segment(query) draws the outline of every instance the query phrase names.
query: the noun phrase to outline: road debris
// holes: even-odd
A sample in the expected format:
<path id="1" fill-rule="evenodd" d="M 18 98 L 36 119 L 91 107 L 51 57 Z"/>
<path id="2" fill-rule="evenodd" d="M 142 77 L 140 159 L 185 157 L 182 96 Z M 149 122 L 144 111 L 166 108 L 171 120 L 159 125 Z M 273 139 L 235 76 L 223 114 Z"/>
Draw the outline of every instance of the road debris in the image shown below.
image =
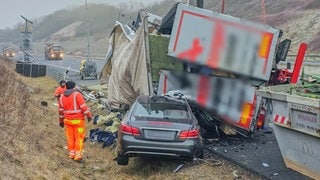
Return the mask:
<path id="1" fill-rule="evenodd" d="M 237 179 L 242 177 L 236 173 L 238 173 L 238 171 L 236 170 L 232 172 L 233 176 Z"/>
<path id="2" fill-rule="evenodd" d="M 261 164 L 265 167 L 269 167 L 269 164 L 265 163 L 263 163 Z"/>
<path id="3" fill-rule="evenodd" d="M 180 170 L 181 170 L 181 168 L 185 165 L 183 164 L 179 164 L 173 172 L 176 173 Z"/>
<path id="4" fill-rule="evenodd" d="M 48 106 L 48 103 L 45 101 L 41 101 L 41 105 L 44 106 Z"/>

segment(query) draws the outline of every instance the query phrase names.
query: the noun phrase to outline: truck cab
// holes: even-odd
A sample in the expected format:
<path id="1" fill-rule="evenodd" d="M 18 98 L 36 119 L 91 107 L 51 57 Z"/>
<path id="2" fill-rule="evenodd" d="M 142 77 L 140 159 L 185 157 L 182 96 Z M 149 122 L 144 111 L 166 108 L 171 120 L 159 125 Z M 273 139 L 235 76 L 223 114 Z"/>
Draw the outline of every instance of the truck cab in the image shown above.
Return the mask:
<path id="1" fill-rule="evenodd" d="M 64 55 L 63 51 L 63 47 L 61 45 L 57 44 L 47 44 L 45 47 L 45 59 L 48 60 L 62 60 L 62 59 Z"/>
<path id="2" fill-rule="evenodd" d="M 3 57 L 10 58 L 15 56 L 15 50 L 13 48 L 7 47 L 8 48 L 4 48 L 3 51 Z"/>

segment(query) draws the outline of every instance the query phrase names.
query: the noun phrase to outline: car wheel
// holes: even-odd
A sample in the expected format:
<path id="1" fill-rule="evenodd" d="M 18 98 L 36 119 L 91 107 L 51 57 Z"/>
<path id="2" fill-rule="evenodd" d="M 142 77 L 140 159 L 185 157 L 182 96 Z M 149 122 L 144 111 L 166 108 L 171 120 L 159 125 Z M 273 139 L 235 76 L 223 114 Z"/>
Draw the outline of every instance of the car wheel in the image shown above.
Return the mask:
<path id="1" fill-rule="evenodd" d="M 81 75 L 81 80 L 85 79 L 84 78 L 84 75 Z"/>
<path id="2" fill-rule="evenodd" d="M 117 164 L 120 165 L 128 165 L 129 157 L 124 155 L 122 155 L 118 153 L 117 160 Z"/>

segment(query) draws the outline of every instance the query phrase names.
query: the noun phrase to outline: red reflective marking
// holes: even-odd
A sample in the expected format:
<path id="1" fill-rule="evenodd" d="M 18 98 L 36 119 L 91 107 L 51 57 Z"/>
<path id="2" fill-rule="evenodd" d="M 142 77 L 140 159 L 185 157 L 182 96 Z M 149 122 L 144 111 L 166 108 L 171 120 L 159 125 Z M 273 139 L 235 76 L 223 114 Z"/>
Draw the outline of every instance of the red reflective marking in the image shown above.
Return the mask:
<path id="1" fill-rule="evenodd" d="M 165 94 L 167 90 L 167 77 L 168 76 L 164 75 L 164 81 L 163 90 L 163 94 Z"/>
<path id="2" fill-rule="evenodd" d="M 277 122 L 278 122 L 279 115 L 275 115 L 274 121 Z"/>
<path id="3" fill-rule="evenodd" d="M 214 30 L 212 39 L 211 48 L 210 48 L 211 50 L 209 56 L 207 60 L 207 64 L 209 67 L 216 68 L 220 59 L 220 54 L 222 47 L 223 49 L 224 43 L 224 31 L 223 33 L 224 28 L 222 24 L 221 23 L 217 23 Z"/>
<path id="4" fill-rule="evenodd" d="M 185 11 L 183 10 L 181 14 L 181 16 L 179 22 L 177 33 L 174 44 L 173 51 L 174 53 L 176 51 L 177 43 L 178 43 L 178 39 L 180 34 L 182 22 L 184 15 Z"/>
<path id="5" fill-rule="evenodd" d="M 296 61 L 293 72 L 292 73 L 291 83 L 294 84 L 296 84 L 297 83 L 300 72 L 301 67 L 302 65 L 306 50 L 307 50 L 307 44 L 303 43 L 301 43 L 299 48 L 297 57 L 295 63 Z"/>
<path id="6" fill-rule="evenodd" d="M 192 45 L 191 49 L 184 51 L 178 54 L 178 58 L 183 59 L 187 59 L 191 61 L 189 62 L 192 62 L 196 61 L 198 56 L 202 53 L 203 49 L 203 47 L 201 46 L 199 38 L 195 38 L 192 43 Z"/>
<path id="7" fill-rule="evenodd" d="M 205 76 L 200 76 L 199 85 L 197 100 L 197 102 L 201 105 L 205 106 L 206 104 L 207 98 L 208 100 L 209 90 L 209 77 Z"/>
<path id="8" fill-rule="evenodd" d="M 283 124 L 284 124 L 286 118 L 283 116 L 282 117 L 280 123 Z"/>

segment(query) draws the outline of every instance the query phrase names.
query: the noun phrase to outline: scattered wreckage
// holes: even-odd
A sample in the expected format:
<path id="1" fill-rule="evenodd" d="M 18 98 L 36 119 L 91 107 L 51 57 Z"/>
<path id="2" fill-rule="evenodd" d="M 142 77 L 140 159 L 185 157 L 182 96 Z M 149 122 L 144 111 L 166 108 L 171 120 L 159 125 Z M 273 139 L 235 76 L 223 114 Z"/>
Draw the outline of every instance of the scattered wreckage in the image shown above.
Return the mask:
<path id="1" fill-rule="evenodd" d="M 107 104 L 112 108 L 116 109 L 125 104 L 131 105 L 137 96 L 143 94 L 165 94 L 173 90 L 188 90 L 193 101 L 203 110 L 208 112 L 220 121 L 219 129 L 233 129 L 233 133 L 238 133 L 247 136 L 262 126 L 263 120 L 259 119 L 261 110 L 261 103 L 255 93 L 255 89 L 269 80 L 271 70 L 276 65 L 274 58 L 277 52 L 281 58 L 287 53 L 288 47 L 279 52 L 275 50 L 281 34 L 280 30 L 264 25 L 247 21 L 227 15 L 216 13 L 200 8 L 191 7 L 178 2 L 159 22 L 153 19 L 150 23 L 148 18 L 151 14 L 141 10 L 132 27 L 117 22 L 110 36 L 109 47 L 106 57 L 106 63 L 101 72 L 99 78 L 101 84 L 108 84 L 108 93 Z M 219 27 L 223 37 L 220 41 L 228 48 L 221 51 L 221 57 L 216 57 L 217 64 L 209 64 L 212 53 L 209 47 L 215 46 L 214 36 L 215 27 Z M 258 50 L 260 54 L 255 59 L 248 55 L 244 58 L 243 62 L 239 62 L 235 59 L 242 54 L 254 53 Z M 201 28 L 202 32 L 195 33 L 192 29 L 194 22 L 199 28 L 204 24 L 211 24 Z M 230 49 L 238 48 L 231 61 L 227 55 Z M 243 49 L 243 43 L 250 39 L 251 48 Z M 240 42 L 232 44 L 236 47 L 230 47 L 230 36 Z M 242 68 L 238 68 L 238 65 L 250 64 Z M 218 47 L 212 47 L 211 49 L 221 49 Z M 228 32 L 223 35 L 222 30 Z M 253 47 L 259 47 L 256 51 Z M 192 55 L 194 50 L 196 54 Z"/>
<path id="2" fill-rule="evenodd" d="M 127 106 L 131 106 L 139 95 L 168 95 L 186 98 L 190 103 L 192 109 L 202 128 L 208 131 L 223 132 L 227 134 L 240 134 L 245 137 L 254 134 L 257 129 L 266 127 L 270 123 L 275 125 L 275 134 L 281 149 L 288 144 L 282 142 L 280 138 L 286 138 L 288 133 L 295 137 L 302 137 L 308 145 L 302 145 L 302 141 L 291 142 L 292 148 L 299 146 L 297 153 L 306 155 L 302 157 L 297 155 L 295 159 L 288 159 L 287 166 L 311 177 L 316 177 L 320 170 L 315 168 L 320 167 L 319 162 L 310 152 L 317 152 L 319 142 L 318 133 L 319 129 L 317 100 L 312 100 L 294 95 L 286 94 L 291 85 L 278 85 L 289 83 L 296 84 L 306 48 L 303 43 L 298 54 L 295 67 L 292 73 L 282 74 L 288 70 L 276 68 L 278 63 L 285 60 L 291 40 L 280 41 L 282 34 L 281 30 L 227 15 L 216 13 L 206 10 L 177 3 L 161 20 L 144 11 L 140 11 L 136 21 L 130 26 L 117 22 L 110 36 L 110 45 L 106 57 L 106 63 L 101 72 L 99 78 L 100 83 L 108 85 L 107 96 L 103 104 L 111 111 L 121 111 L 123 116 Z M 277 124 L 278 120 L 286 122 L 290 130 L 285 130 Z M 299 160 L 306 158 L 304 169 L 300 165 Z M 312 121 L 313 126 L 304 123 L 305 119 Z M 282 150 L 284 158 L 293 158 L 286 153 Z M 121 120 L 115 126 L 122 126 Z M 303 137 L 295 131 L 304 133 Z M 308 103 L 314 101 L 314 106 Z M 240 62 L 238 57 L 242 57 Z"/>

